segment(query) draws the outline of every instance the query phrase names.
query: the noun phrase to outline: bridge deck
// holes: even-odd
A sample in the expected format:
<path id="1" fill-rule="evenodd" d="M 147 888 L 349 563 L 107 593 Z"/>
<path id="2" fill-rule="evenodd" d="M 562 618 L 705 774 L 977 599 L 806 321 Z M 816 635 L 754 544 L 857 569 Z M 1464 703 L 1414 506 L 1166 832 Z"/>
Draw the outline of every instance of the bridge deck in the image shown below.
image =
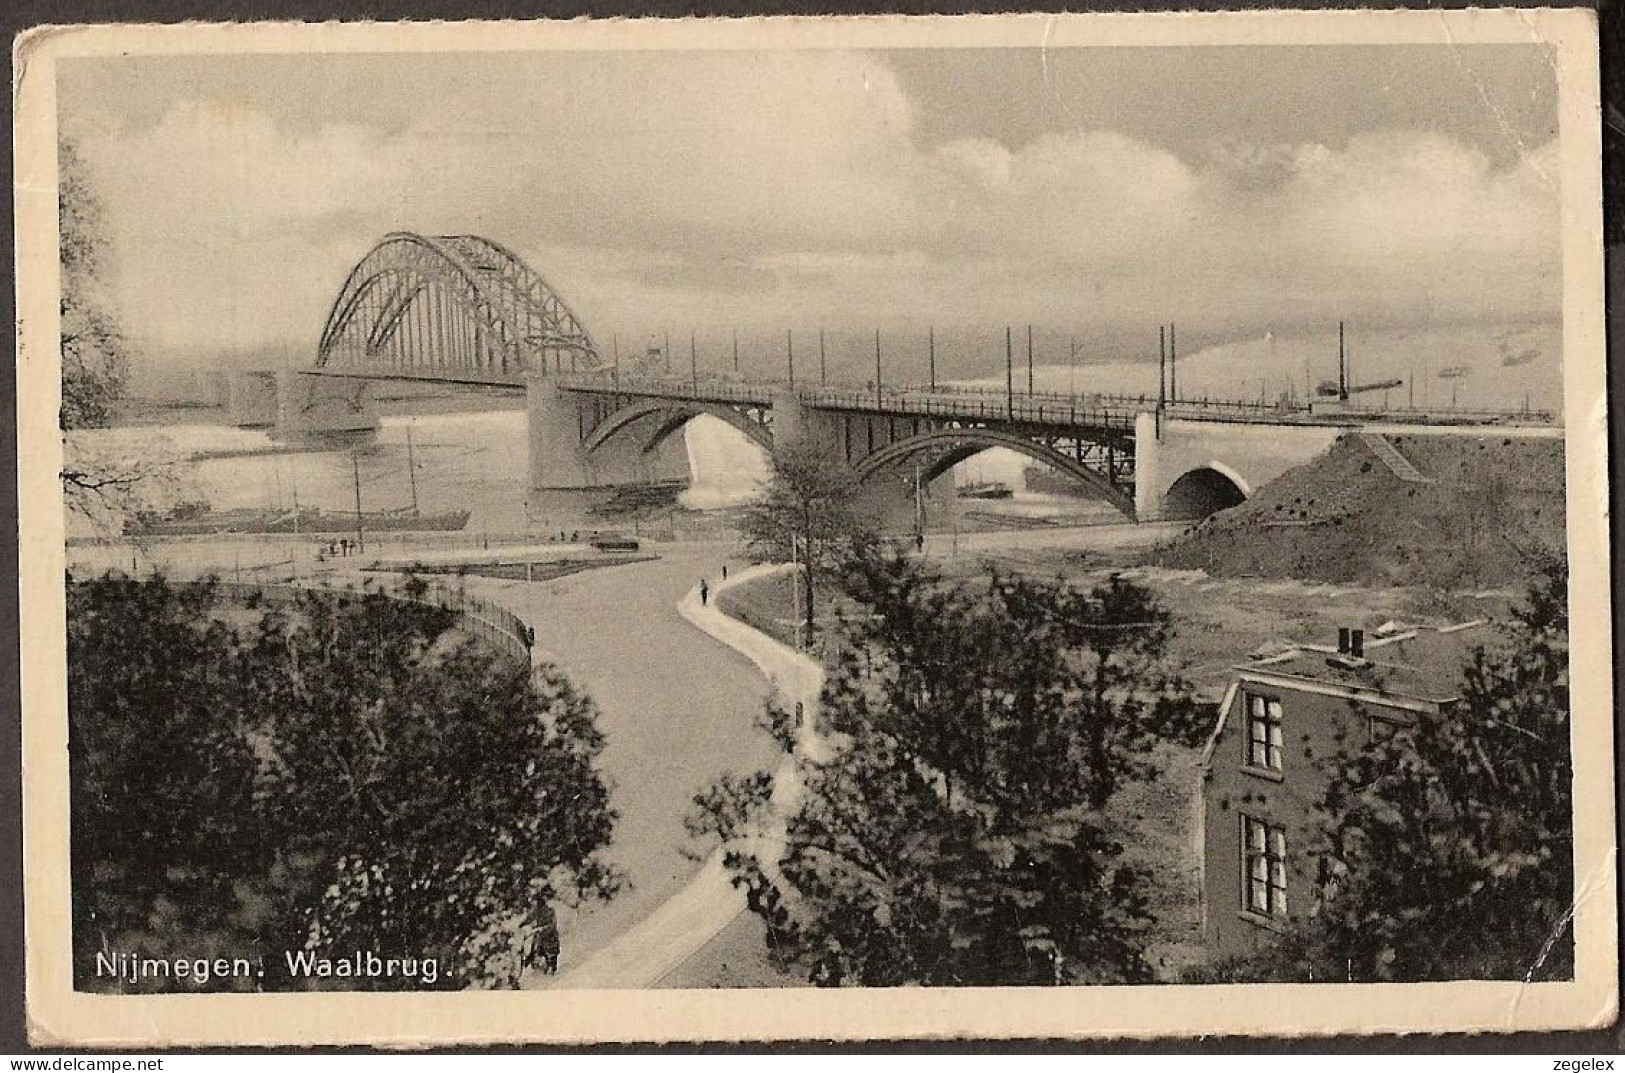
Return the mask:
<path id="1" fill-rule="evenodd" d="M 322 366 L 295 370 L 302 375 L 332 378 L 403 382 L 430 382 L 513 390 L 525 389 L 525 374 L 474 368 L 464 369 L 444 369 L 429 367 L 395 366 Z"/>
<path id="2" fill-rule="evenodd" d="M 1010 395 L 992 388 L 940 386 L 861 388 L 797 387 L 793 393 L 805 405 L 831 410 L 877 415 L 946 417 L 1055 427 L 1084 426 L 1132 430 L 1136 414 L 1157 410 L 1156 397 L 1105 393 L 1018 393 Z M 1481 411 L 1390 409 L 1380 411 L 1311 409 L 1302 405 L 1202 399 L 1183 399 L 1163 403 L 1163 413 L 1171 419 L 1232 424 L 1350 426 L 1398 422 L 1410 425 L 1561 427 L 1560 418 L 1547 411 Z M 577 393 L 729 405 L 771 406 L 774 396 L 790 388 L 785 382 L 633 377 L 606 372 L 548 374 L 561 389 Z M 349 379 L 432 382 L 507 390 L 524 389 L 527 375 L 521 372 L 381 365 L 302 368 L 303 375 Z"/>

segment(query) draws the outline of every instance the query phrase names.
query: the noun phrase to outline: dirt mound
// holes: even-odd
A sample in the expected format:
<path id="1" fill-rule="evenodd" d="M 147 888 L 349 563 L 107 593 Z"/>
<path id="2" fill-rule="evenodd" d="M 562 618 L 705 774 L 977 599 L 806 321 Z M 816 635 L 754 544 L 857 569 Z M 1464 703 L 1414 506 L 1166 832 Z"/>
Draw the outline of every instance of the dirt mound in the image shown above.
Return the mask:
<path id="1" fill-rule="evenodd" d="M 1386 586 L 1416 585 L 1455 589 L 1510 585 L 1527 572 L 1534 555 L 1560 553 L 1564 546 L 1564 442 L 1500 435 L 1398 434 L 1385 437 L 1402 459 L 1385 458 L 1382 443 L 1353 432 L 1341 436 L 1325 453 L 1266 484 L 1251 500 L 1208 517 L 1148 557 L 1151 565 L 1204 570 L 1215 576 L 1258 576 Z"/>

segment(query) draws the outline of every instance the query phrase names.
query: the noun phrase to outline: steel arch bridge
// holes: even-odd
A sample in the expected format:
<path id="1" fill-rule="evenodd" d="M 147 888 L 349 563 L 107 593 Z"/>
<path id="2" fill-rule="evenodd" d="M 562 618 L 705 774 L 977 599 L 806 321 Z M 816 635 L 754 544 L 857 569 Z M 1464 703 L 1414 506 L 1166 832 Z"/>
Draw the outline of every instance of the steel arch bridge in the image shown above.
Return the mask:
<path id="1" fill-rule="evenodd" d="M 326 319 L 313 372 L 344 376 L 435 380 L 497 386 L 521 386 L 525 372 L 590 371 L 600 366 L 599 352 L 585 326 L 553 288 L 508 249 L 488 239 L 471 235 L 428 236 L 396 231 L 384 237 L 350 272 Z"/>

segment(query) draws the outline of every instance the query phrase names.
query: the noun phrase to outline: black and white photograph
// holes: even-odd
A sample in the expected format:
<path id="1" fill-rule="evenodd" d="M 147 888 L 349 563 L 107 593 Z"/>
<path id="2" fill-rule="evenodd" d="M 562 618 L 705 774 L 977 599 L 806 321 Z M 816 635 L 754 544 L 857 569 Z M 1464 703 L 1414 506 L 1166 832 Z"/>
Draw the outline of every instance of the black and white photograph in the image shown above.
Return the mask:
<path id="1" fill-rule="evenodd" d="M 37 1034 L 79 1045 L 1157 1035 L 1576 1028 L 1612 1020 L 1618 999 L 1596 20 L 1588 11 L 1467 11 L 57 28 L 18 41 L 19 403 L 30 1020 Z"/>

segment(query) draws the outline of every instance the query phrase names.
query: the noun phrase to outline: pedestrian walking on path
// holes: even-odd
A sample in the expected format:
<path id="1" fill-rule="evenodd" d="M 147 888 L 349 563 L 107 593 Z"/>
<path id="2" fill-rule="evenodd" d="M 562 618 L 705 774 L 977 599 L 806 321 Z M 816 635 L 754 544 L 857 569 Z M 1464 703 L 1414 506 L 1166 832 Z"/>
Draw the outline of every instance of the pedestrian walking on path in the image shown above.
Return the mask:
<path id="1" fill-rule="evenodd" d="M 706 581 L 702 578 L 699 583 L 699 594 L 702 606 L 707 606 L 708 601 L 709 589 Z"/>
<path id="2" fill-rule="evenodd" d="M 721 576 L 722 580 L 726 581 L 728 574 L 728 568 L 726 563 L 724 563 L 721 568 Z"/>

